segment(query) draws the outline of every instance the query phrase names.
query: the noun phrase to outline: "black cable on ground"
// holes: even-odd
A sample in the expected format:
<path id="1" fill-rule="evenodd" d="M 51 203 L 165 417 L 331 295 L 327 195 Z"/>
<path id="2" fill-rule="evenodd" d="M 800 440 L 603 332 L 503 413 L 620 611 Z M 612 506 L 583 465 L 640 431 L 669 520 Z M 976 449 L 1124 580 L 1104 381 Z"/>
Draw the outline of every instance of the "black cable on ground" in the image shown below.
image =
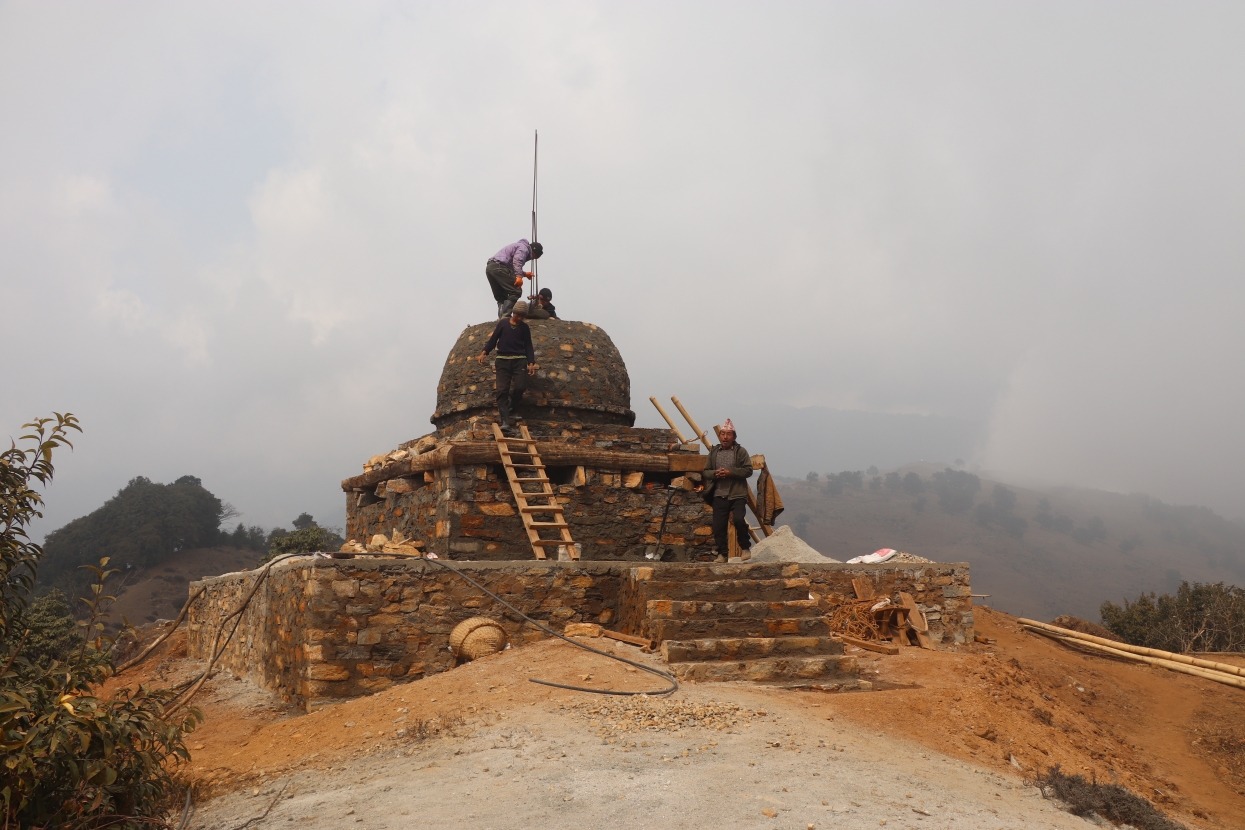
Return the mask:
<path id="1" fill-rule="evenodd" d="M 583 687 L 532 678 L 527 678 L 532 682 L 552 687 L 589 693 L 622 696 L 649 695 L 668 695 L 678 690 L 678 681 L 674 676 L 668 673 L 614 654 L 593 648 L 569 638 L 525 614 L 469 576 L 439 559 L 425 559 L 446 569 L 460 577 L 526 621 L 548 634 L 589 652 L 622 662 L 669 681 L 669 688 L 656 692 L 611 690 Z"/>

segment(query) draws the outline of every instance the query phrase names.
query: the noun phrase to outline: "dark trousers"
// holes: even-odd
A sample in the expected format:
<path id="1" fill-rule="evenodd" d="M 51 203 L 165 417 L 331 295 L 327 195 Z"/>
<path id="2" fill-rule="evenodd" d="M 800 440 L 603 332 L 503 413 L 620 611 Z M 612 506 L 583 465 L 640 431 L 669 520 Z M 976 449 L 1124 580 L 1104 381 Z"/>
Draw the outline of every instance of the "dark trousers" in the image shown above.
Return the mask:
<path id="1" fill-rule="evenodd" d="M 499 413 L 507 415 L 515 412 L 520 404 L 528 383 L 527 362 L 525 358 L 511 359 L 503 359 L 499 358 L 495 360 L 497 404 Z"/>
<path id="2" fill-rule="evenodd" d="M 736 532 L 736 539 L 741 550 L 749 550 L 751 543 L 748 526 L 745 516 L 746 498 L 731 499 L 715 496 L 713 500 L 713 513 L 712 528 L 717 552 L 723 556 L 729 556 L 729 548 L 727 526 L 729 520 L 733 520 Z"/>
<path id="3" fill-rule="evenodd" d="M 490 259 L 486 265 L 486 275 L 495 300 L 500 304 L 505 302 L 512 303 L 518 300 L 522 293 L 521 288 L 514 285 L 515 275 L 510 266 Z"/>

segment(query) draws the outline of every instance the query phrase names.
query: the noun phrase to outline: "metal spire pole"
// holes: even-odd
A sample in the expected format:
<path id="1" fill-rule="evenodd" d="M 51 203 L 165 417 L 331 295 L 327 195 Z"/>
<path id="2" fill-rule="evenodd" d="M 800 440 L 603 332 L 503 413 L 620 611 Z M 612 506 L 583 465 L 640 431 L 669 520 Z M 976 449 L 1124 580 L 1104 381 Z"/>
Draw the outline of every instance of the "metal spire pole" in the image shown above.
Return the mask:
<path id="1" fill-rule="evenodd" d="M 538 129 L 534 133 L 533 189 L 531 216 L 532 220 L 531 241 L 534 245 L 538 241 L 537 230 L 537 186 L 538 180 L 537 176 L 538 170 Z M 532 259 L 532 294 L 537 296 L 539 292 L 538 277 L 538 260 Z"/>

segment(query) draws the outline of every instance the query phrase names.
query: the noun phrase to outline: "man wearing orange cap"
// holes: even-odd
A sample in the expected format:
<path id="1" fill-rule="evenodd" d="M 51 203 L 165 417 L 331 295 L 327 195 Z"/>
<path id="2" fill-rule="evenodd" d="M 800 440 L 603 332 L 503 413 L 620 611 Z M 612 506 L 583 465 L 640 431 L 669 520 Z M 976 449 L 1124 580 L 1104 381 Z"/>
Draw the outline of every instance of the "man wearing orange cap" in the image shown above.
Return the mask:
<path id="1" fill-rule="evenodd" d="M 727 529 L 728 521 L 733 521 L 740 550 L 747 559 L 751 542 L 748 525 L 745 516 L 747 485 L 746 481 L 753 473 L 751 458 L 747 451 L 735 441 L 736 432 L 732 422 L 728 417 L 718 432 L 720 443 L 710 450 L 706 470 L 709 477 L 704 494 L 713 507 L 712 529 L 718 556 L 715 561 L 726 562 L 729 555 L 729 547 Z"/>

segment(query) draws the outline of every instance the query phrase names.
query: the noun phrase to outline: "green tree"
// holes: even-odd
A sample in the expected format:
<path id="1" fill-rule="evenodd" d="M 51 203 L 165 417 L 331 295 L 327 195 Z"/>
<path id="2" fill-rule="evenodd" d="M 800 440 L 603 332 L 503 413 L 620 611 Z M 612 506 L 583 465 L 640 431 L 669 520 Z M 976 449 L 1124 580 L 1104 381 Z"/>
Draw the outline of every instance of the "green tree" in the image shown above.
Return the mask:
<path id="1" fill-rule="evenodd" d="M 291 533 L 275 527 L 269 537 L 267 555 L 260 560 L 260 565 L 279 555 L 297 553 L 331 552 L 339 550 L 344 541 L 339 529 L 320 527 L 309 513 L 303 513 L 292 522 L 295 529 Z"/>
<path id="2" fill-rule="evenodd" d="M 104 561 L 88 568 L 96 575 L 90 596 L 82 601 L 86 618 L 75 648 L 66 646 L 64 615 L 55 607 L 56 599 L 30 603 L 30 595 L 44 552 L 28 535 L 29 524 L 41 515 L 42 497 L 33 487 L 53 479 L 53 451 L 68 444 L 67 433 L 81 430 L 75 416 L 58 414 L 23 425 L 27 432 L 0 455 L 0 675 L 0 805 L 6 827 L 129 828 L 151 827 L 167 811 L 175 786 L 173 776 L 178 761 L 189 759 L 183 738 L 197 723 L 200 715 L 192 709 L 181 719 L 171 718 L 166 707 L 175 694 L 171 690 L 124 689 L 105 699 L 94 692 L 112 669 L 100 617 L 109 598 L 103 594 L 104 581 L 113 573 Z"/>
<path id="3" fill-rule="evenodd" d="M 1245 651 L 1245 589 L 1219 583 L 1207 584 L 1182 581 L 1175 594 L 1143 594 L 1135 601 L 1124 600 L 1123 607 L 1105 601 L 1100 610 L 1102 621 L 1107 628 L 1131 644 L 1180 653 L 1192 651 Z"/>
<path id="4" fill-rule="evenodd" d="M 218 527 L 222 520 L 237 513 L 204 488 L 195 476 L 183 476 L 170 485 L 155 483 L 146 477 L 136 476 L 102 506 L 88 515 L 72 521 L 48 535 L 44 545 L 46 556 L 43 567 L 44 581 L 76 593 L 84 587 L 80 567 L 106 557 L 122 566 L 147 567 L 158 563 L 180 550 L 219 544 L 223 539 Z"/>

